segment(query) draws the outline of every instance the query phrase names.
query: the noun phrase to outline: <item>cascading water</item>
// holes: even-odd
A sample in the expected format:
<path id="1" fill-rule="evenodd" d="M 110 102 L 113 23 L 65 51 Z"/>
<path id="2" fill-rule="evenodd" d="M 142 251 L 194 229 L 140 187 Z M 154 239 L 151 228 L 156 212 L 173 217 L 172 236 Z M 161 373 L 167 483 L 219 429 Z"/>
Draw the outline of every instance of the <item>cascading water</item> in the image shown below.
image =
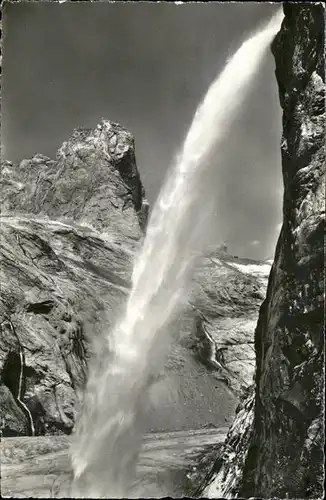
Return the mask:
<path id="1" fill-rule="evenodd" d="M 133 284 L 123 317 L 112 332 L 108 332 L 103 342 L 104 356 L 96 358 L 90 368 L 82 412 L 76 426 L 71 450 L 74 473 L 74 496 L 93 497 L 122 497 L 128 494 L 141 444 L 141 432 L 139 416 L 146 394 L 148 383 L 150 352 L 172 315 L 181 303 L 196 255 L 206 246 L 208 229 L 206 222 L 214 202 L 214 196 L 202 196 L 211 163 L 207 160 L 212 151 L 221 146 L 249 91 L 250 85 L 273 38 L 279 29 L 283 16 L 280 12 L 259 32 L 246 41 L 228 62 L 222 72 L 212 84 L 196 113 L 182 149 L 169 173 L 152 213 L 143 245 L 135 264 L 133 274 Z"/>

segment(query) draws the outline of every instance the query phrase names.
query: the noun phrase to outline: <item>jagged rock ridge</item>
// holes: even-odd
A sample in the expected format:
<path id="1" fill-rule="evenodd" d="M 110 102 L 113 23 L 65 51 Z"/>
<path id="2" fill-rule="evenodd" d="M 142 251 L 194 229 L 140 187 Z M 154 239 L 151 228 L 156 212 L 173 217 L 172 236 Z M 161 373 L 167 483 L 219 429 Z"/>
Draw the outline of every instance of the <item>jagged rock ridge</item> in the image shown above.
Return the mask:
<path id="1" fill-rule="evenodd" d="M 282 161 L 284 185 L 283 224 L 277 245 L 266 298 L 260 310 L 259 319 L 255 334 L 256 370 L 254 407 L 247 399 L 247 411 L 239 413 L 226 441 L 221 457 L 216 463 L 204 494 L 210 497 L 311 498 L 322 498 L 324 489 L 324 270 L 323 236 L 325 221 L 325 92 L 324 49 L 325 6 L 321 2 L 314 4 L 284 4 L 285 17 L 280 31 L 273 43 L 273 51 L 276 62 L 276 74 L 283 113 Z"/>
<path id="2" fill-rule="evenodd" d="M 89 225 L 102 232 L 108 229 L 112 235 L 113 231 L 123 232 L 126 237 L 137 240 L 141 236 L 139 226 L 135 221 L 136 217 L 143 227 L 146 223 L 146 215 L 148 205 L 144 197 L 144 191 L 135 162 L 134 141 L 130 133 L 117 124 L 104 120 L 94 129 L 76 129 L 70 140 L 64 143 L 58 151 L 56 161 L 39 154 L 30 160 L 23 160 L 18 167 L 7 162 L 3 165 L 1 185 L 1 213 L 31 214 L 45 216 L 51 219 L 78 222 Z"/>

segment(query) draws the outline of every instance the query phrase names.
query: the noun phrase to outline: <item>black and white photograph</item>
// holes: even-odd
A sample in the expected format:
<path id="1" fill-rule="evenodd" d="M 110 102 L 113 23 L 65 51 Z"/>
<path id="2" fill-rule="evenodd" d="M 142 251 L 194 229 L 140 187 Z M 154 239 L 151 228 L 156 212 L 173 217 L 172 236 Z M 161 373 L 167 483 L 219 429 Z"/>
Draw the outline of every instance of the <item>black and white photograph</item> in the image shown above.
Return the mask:
<path id="1" fill-rule="evenodd" d="M 325 394 L 325 2 L 201 2 L 5 0 L 1 8 L 0 339 L 0 490 L 2 498 L 107 498 L 316 499 L 324 498 Z"/>

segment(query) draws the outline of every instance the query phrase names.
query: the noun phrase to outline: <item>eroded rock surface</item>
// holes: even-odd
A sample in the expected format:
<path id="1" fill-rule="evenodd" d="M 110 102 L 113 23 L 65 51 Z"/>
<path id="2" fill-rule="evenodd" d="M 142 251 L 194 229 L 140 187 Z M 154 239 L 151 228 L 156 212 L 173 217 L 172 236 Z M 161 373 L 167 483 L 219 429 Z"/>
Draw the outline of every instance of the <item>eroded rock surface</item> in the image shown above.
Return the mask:
<path id="1" fill-rule="evenodd" d="M 254 367 L 254 330 L 259 310 L 266 288 L 270 265 L 265 263 L 234 259 L 230 256 L 221 255 L 217 252 L 212 252 L 199 260 L 193 279 L 191 292 L 185 299 L 184 310 L 180 315 L 169 327 L 172 331 L 172 341 L 169 346 L 169 354 L 164 368 L 150 390 L 150 407 L 146 411 L 147 416 L 153 414 L 151 419 L 166 428 L 176 429 L 187 428 L 198 428 L 209 425 L 218 427 L 232 422 L 240 394 L 253 383 Z"/>
<path id="2" fill-rule="evenodd" d="M 70 432 L 74 421 L 74 409 L 76 402 L 76 391 L 81 390 L 84 384 L 91 340 L 99 328 L 109 328 L 117 311 L 125 299 L 129 288 L 133 254 L 125 248 L 86 227 L 69 226 L 55 221 L 6 216 L 2 218 L 1 254 L 2 262 L 1 269 L 2 295 L 1 308 L 1 343 L 0 356 L 2 381 L 6 381 L 10 373 L 12 393 L 17 397 L 13 385 L 19 383 L 19 377 L 23 377 L 22 397 L 33 415 L 37 434 L 63 432 Z M 19 363 L 8 365 L 7 361 L 16 351 L 24 353 L 24 367 L 20 368 Z"/>
<path id="3" fill-rule="evenodd" d="M 255 336 L 255 347 L 257 360 L 255 398 L 252 422 L 249 398 L 247 419 L 241 411 L 237 415 L 233 433 L 229 433 L 224 449 L 230 448 L 233 453 L 224 456 L 204 493 L 211 497 L 222 496 L 226 498 L 243 497 L 276 498 L 319 498 L 323 497 L 324 392 L 324 267 L 323 238 L 325 219 L 325 114 L 324 30 L 325 6 L 320 2 L 315 4 L 284 4 L 285 19 L 273 45 L 283 118 L 282 159 L 284 186 L 283 224 L 268 285 L 267 297 L 261 308 Z M 240 435 L 236 428 L 243 422 Z"/>
<path id="4" fill-rule="evenodd" d="M 194 285 L 190 300 L 195 316 L 194 334 L 192 337 L 194 341 L 190 346 L 201 360 L 213 371 L 239 396 L 248 386 L 252 385 L 255 366 L 254 337 L 255 326 L 258 318 L 258 310 L 263 300 L 271 267 L 269 263 L 252 261 L 248 259 L 236 259 L 228 255 L 213 252 L 201 259 L 194 275 Z"/>

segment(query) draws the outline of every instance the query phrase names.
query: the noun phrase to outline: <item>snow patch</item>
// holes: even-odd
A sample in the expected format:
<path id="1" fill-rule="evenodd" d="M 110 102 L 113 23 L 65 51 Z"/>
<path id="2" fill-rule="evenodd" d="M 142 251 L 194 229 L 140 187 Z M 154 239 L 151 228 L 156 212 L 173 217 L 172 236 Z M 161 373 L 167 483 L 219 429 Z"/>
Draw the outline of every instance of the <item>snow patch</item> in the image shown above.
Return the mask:
<path id="1" fill-rule="evenodd" d="M 269 264 L 266 260 L 266 264 L 241 264 L 232 262 L 228 262 L 228 264 L 236 268 L 242 272 L 248 274 L 262 276 L 268 276 L 270 272 L 271 268 L 271 264 Z M 272 259 L 270 263 L 273 263 Z"/>

